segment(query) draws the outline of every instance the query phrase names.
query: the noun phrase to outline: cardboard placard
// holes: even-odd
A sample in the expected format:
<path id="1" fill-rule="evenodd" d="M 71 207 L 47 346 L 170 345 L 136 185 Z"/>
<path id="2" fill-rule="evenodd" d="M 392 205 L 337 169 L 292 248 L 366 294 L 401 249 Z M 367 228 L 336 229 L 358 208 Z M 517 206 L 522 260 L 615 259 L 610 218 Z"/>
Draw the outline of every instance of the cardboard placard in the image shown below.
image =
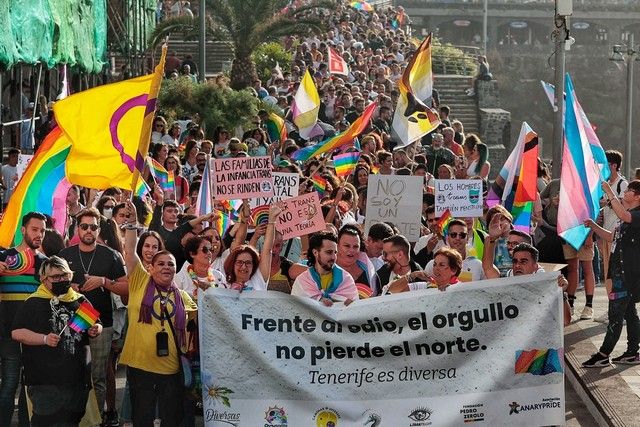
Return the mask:
<path id="1" fill-rule="evenodd" d="M 279 218 L 276 228 L 283 236 L 283 240 L 286 240 L 324 230 L 326 227 L 317 191 L 296 197 L 284 200 L 282 202 L 284 209 Z"/>
<path id="2" fill-rule="evenodd" d="M 267 156 L 260 157 L 246 157 L 238 158 L 216 159 L 214 163 L 213 180 L 213 193 L 216 198 L 223 199 L 238 199 L 262 197 L 270 197 L 274 195 L 273 186 L 273 180 L 271 164 L 271 158 Z"/>
<path id="3" fill-rule="evenodd" d="M 18 158 L 18 162 L 16 166 L 17 172 L 18 180 L 21 178 L 25 171 L 28 165 L 33 158 L 34 157 L 33 155 L 25 154 L 20 154 Z"/>
<path id="4" fill-rule="evenodd" d="M 435 182 L 435 213 L 437 217 L 441 215 L 448 209 L 454 218 L 467 217 L 483 217 L 483 195 L 482 180 L 465 180 L 461 179 L 443 180 L 437 179 Z"/>
<path id="5" fill-rule="evenodd" d="M 392 222 L 410 242 L 417 242 L 420 237 L 423 177 L 417 176 L 382 175 L 369 175 L 366 207 L 365 236 L 372 224 L 380 222 Z"/>
<path id="6" fill-rule="evenodd" d="M 298 195 L 300 177 L 298 173 L 294 173 L 272 172 L 273 180 L 273 186 L 274 194 L 270 197 L 261 197 L 250 199 L 250 205 L 252 209 L 259 206 L 268 205 L 283 200 L 292 198 Z"/>

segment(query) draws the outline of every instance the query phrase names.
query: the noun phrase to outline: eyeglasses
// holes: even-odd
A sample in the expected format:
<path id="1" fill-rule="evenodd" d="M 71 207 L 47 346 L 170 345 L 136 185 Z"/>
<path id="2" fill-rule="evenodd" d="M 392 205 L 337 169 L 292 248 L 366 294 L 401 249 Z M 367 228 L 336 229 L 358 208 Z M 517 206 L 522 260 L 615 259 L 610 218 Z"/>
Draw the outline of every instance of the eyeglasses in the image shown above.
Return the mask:
<path id="1" fill-rule="evenodd" d="M 245 267 L 250 267 L 253 265 L 253 261 L 251 260 L 245 260 L 247 261 L 240 260 L 236 260 L 235 262 L 235 266 L 238 267 L 247 266 Z"/>
<path id="2" fill-rule="evenodd" d="M 67 278 L 68 277 L 68 273 L 62 273 L 64 274 L 59 274 L 49 275 L 48 277 L 54 282 L 58 282 L 63 280 Z"/>
<path id="3" fill-rule="evenodd" d="M 212 252 L 212 249 L 209 247 L 205 246 L 201 248 L 201 252 L 204 254 L 208 254 L 208 253 Z"/>
<path id="4" fill-rule="evenodd" d="M 449 235 L 451 238 L 455 238 L 454 239 L 459 237 L 459 238 L 463 239 L 467 238 L 468 234 L 465 232 L 450 232 Z"/>
<path id="5" fill-rule="evenodd" d="M 81 230 L 86 231 L 89 229 L 91 229 L 91 231 L 97 231 L 99 228 L 99 226 L 95 224 L 89 224 L 83 223 L 78 226 Z"/>

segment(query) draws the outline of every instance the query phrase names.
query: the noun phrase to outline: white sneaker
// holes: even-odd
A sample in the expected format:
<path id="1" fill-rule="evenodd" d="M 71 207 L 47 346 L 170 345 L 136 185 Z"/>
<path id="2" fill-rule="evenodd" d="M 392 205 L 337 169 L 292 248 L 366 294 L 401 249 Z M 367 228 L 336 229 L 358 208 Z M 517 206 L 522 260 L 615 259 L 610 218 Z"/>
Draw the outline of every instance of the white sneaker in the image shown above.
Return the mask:
<path id="1" fill-rule="evenodd" d="M 599 316 L 594 318 L 593 321 L 599 323 L 609 323 L 608 312 L 605 311 L 603 315 Z"/>
<path id="2" fill-rule="evenodd" d="M 593 308 L 591 307 L 585 306 L 580 316 L 580 319 L 583 320 L 589 320 L 593 318 Z"/>

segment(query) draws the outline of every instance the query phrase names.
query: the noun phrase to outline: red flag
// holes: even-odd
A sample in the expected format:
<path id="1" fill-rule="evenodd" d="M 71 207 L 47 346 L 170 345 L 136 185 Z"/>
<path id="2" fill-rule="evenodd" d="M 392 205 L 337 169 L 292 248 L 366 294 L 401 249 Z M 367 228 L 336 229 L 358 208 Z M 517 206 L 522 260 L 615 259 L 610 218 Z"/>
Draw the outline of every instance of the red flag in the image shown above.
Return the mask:
<path id="1" fill-rule="evenodd" d="M 328 66 L 330 74 L 336 74 L 341 75 L 348 76 L 349 72 L 347 63 L 339 53 L 332 48 L 328 46 L 329 56 Z"/>

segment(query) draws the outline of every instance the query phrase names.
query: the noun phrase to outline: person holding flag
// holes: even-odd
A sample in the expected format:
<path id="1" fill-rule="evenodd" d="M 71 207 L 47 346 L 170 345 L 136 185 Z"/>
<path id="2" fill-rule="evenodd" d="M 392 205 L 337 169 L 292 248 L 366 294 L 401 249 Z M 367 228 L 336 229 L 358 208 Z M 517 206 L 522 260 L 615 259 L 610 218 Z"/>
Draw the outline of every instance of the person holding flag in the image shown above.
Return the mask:
<path id="1" fill-rule="evenodd" d="M 91 377 L 89 339 L 99 336 L 102 331 L 102 324 L 96 323 L 95 311 L 85 297 L 71 288 L 71 280 L 73 273 L 65 259 L 54 256 L 42 262 L 39 273 L 42 284 L 26 299 L 23 309 L 17 313 L 13 323 L 12 339 L 22 344 L 25 383 L 28 395 L 33 405 L 33 415 L 30 421 L 35 425 L 77 425 L 84 415 L 91 386 Z M 76 322 L 76 314 L 83 310 L 90 314 L 91 322 Z M 77 325 L 83 323 L 82 328 Z"/>

